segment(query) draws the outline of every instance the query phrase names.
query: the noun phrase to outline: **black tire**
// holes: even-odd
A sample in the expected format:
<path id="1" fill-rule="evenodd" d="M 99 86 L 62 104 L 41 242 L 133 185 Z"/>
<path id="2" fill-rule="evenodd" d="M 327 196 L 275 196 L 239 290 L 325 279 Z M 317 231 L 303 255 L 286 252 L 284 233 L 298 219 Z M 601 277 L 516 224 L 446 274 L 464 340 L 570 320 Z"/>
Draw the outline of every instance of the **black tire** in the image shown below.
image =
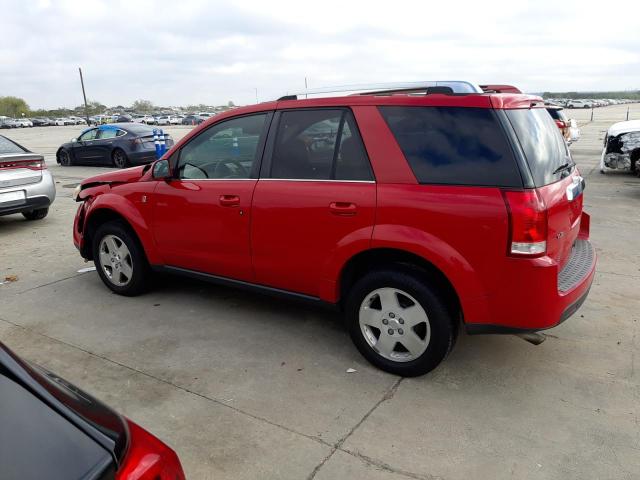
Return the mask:
<path id="1" fill-rule="evenodd" d="M 43 219 L 48 215 L 49 209 L 47 206 L 46 208 L 31 210 L 33 211 L 22 212 L 22 214 L 25 218 L 26 219 L 31 221 L 35 220 L 39 220 Z"/>
<path id="2" fill-rule="evenodd" d="M 118 221 L 110 221 L 99 226 L 93 236 L 92 247 L 93 258 L 96 269 L 100 277 L 106 286 L 119 295 L 128 296 L 135 296 L 145 292 L 148 288 L 151 275 L 151 271 L 142 246 L 134 232 L 124 222 Z M 110 235 L 115 236 L 125 244 L 130 254 L 132 273 L 130 280 L 124 285 L 118 285 L 110 279 L 102 265 L 100 253 L 100 245 L 103 239 Z"/>
<path id="3" fill-rule="evenodd" d="M 61 150 L 58 155 L 60 165 L 63 166 L 72 166 L 73 164 L 70 153 L 69 152 L 65 150 Z"/>
<path id="4" fill-rule="evenodd" d="M 112 153 L 112 160 L 114 167 L 119 168 L 125 168 L 129 166 L 129 161 L 125 152 L 119 148 L 115 148 Z"/>
<path id="5" fill-rule="evenodd" d="M 362 355 L 375 366 L 390 373 L 405 377 L 422 376 L 437 367 L 453 348 L 458 330 L 457 317 L 448 310 L 439 291 L 430 284 L 427 276 L 419 272 L 400 267 L 370 272 L 357 281 L 348 294 L 345 312 L 347 325 L 353 342 Z M 368 342 L 360 326 L 359 316 L 360 308 L 365 299 L 374 291 L 384 287 L 397 289 L 407 293 L 413 297 L 425 311 L 430 329 L 430 339 L 424 352 L 416 358 L 409 361 L 394 361 L 382 356 Z M 401 348 L 397 343 L 395 348 Z"/>

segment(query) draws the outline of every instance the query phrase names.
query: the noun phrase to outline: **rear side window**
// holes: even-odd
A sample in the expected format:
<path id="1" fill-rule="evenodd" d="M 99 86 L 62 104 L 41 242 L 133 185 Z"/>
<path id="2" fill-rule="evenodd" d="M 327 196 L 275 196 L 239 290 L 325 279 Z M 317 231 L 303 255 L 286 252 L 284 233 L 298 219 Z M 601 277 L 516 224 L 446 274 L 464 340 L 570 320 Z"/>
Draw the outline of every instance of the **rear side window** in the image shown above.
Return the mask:
<path id="1" fill-rule="evenodd" d="M 496 115 L 491 109 L 450 107 L 401 107 L 392 106 L 379 108 L 418 181 L 423 184 L 433 184 L 522 187 L 522 182 L 516 162 L 506 136 Z"/>
<path id="2" fill-rule="evenodd" d="M 350 180 L 374 180 L 367 156 L 350 111 L 342 109 L 310 110 L 286 111 L 281 114 L 272 160 L 271 178 L 285 179 Z"/>
<path id="3" fill-rule="evenodd" d="M 24 153 L 27 151 L 16 144 L 5 137 L 0 136 L 0 154 L 19 154 Z"/>
<path id="4" fill-rule="evenodd" d="M 550 184 L 561 179 L 563 174 L 558 168 L 567 163 L 571 163 L 569 152 L 559 130 L 554 121 L 544 108 L 526 109 L 506 110 L 506 115 L 513 127 L 524 152 L 525 156 L 533 177 L 534 183 L 538 187 Z"/>

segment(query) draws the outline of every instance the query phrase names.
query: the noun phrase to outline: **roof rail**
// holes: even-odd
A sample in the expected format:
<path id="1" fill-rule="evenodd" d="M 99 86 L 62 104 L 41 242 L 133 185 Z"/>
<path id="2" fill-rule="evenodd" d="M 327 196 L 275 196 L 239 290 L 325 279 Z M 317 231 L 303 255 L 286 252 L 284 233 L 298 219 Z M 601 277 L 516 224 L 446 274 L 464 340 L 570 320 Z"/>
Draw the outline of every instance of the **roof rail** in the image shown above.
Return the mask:
<path id="1" fill-rule="evenodd" d="M 307 90 L 302 92 L 283 96 L 278 100 L 292 100 L 300 98 L 308 98 L 308 96 L 327 95 L 338 96 L 334 94 L 351 95 L 390 95 L 398 93 L 423 93 L 427 94 L 432 93 L 459 94 L 484 93 L 482 88 L 476 84 L 466 81 L 420 81 L 418 82 L 384 83 L 347 85 Z"/>

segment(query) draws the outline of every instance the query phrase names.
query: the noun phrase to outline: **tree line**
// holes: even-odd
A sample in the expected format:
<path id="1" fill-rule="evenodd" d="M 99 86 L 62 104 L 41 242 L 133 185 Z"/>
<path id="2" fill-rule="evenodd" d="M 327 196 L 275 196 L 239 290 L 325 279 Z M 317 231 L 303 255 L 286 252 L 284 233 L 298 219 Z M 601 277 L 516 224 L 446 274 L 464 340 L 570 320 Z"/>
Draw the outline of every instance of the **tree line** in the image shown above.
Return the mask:
<path id="1" fill-rule="evenodd" d="M 81 105 L 71 108 L 62 107 L 55 109 L 40 109 L 32 110 L 24 99 L 13 96 L 0 96 L 0 116 L 5 116 L 14 118 L 25 117 L 63 117 L 71 115 L 83 117 L 85 114 L 85 106 Z M 150 101 L 141 99 L 135 101 L 129 108 L 121 105 L 110 108 L 98 101 L 89 101 L 87 111 L 89 116 L 101 114 L 108 110 L 122 113 L 128 111 L 145 114 L 153 113 L 165 109 L 155 105 Z M 212 107 L 203 104 L 186 106 L 186 110 L 195 112 L 206 111 Z M 229 101 L 227 105 L 229 108 L 235 106 L 233 102 Z"/>

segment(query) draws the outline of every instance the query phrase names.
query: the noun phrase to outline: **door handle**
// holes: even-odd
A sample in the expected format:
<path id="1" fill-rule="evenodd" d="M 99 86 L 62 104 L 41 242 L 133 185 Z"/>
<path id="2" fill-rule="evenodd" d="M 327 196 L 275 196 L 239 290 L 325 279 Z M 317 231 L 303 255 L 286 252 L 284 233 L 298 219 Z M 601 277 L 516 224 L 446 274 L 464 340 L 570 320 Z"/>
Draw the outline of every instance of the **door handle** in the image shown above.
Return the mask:
<path id="1" fill-rule="evenodd" d="M 239 206 L 240 204 L 240 197 L 236 195 L 221 195 L 219 199 L 219 202 L 221 206 L 232 207 Z"/>
<path id="2" fill-rule="evenodd" d="M 357 209 L 356 205 L 354 203 L 346 202 L 333 202 L 329 205 L 329 209 L 332 214 L 340 216 L 352 216 L 356 215 Z"/>

